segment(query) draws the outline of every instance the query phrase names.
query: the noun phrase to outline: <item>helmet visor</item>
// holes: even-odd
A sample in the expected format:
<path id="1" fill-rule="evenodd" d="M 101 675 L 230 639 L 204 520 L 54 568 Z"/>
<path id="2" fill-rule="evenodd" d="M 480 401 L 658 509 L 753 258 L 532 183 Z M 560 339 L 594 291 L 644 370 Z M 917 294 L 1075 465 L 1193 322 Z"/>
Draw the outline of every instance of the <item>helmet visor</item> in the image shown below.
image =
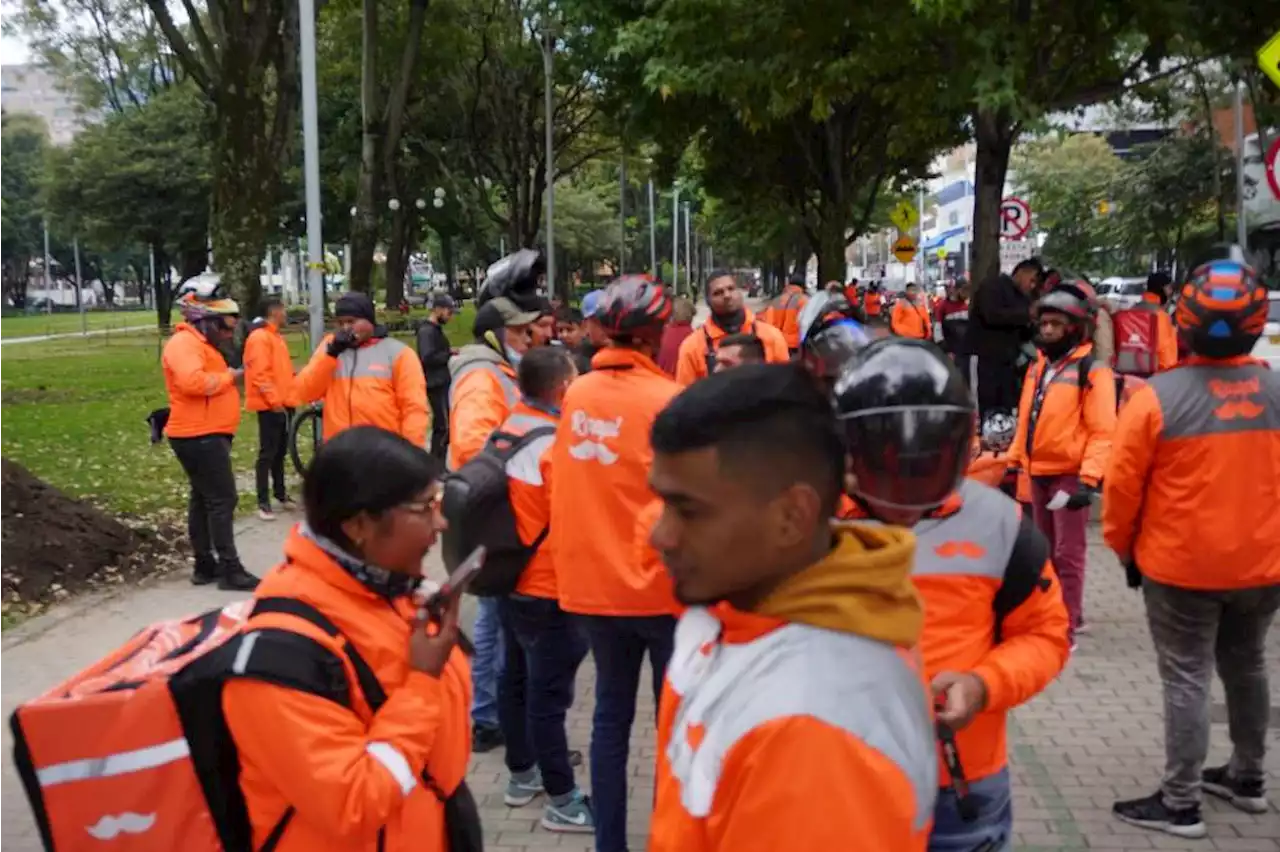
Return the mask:
<path id="1" fill-rule="evenodd" d="M 948 404 L 919 406 L 863 409 L 841 417 L 851 458 L 850 472 L 856 477 L 854 494 L 870 503 L 900 509 L 929 510 L 941 505 L 960 483 L 969 460 L 974 426 L 972 409 Z"/>
<path id="2" fill-rule="evenodd" d="M 834 378 L 846 362 L 859 350 L 868 344 L 871 339 L 864 328 L 854 320 L 846 319 L 833 324 L 807 339 L 804 345 L 802 359 L 805 366 L 812 374 L 820 378 Z"/>

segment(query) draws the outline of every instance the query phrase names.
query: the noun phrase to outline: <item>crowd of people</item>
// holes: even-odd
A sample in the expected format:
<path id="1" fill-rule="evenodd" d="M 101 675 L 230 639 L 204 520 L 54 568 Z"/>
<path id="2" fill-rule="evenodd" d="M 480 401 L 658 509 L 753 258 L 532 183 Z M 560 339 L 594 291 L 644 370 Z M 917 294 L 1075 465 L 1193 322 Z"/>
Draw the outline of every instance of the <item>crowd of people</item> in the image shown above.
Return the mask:
<path id="1" fill-rule="evenodd" d="M 463 779 L 470 752 L 504 749 L 509 807 L 540 803 L 547 831 L 593 833 L 599 852 L 626 850 L 630 744 L 646 657 L 657 711 L 656 790 L 648 847 L 656 852 L 759 849 L 994 850 L 1010 847 L 1013 821 L 1005 717 L 1056 679 L 1089 626 L 1084 613 L 1086 520 L 1101 493 L 1103 537 L 1144 597 L 1165 694 L 1167 771 L 1156 793 L 1114 804 L 1118 819 L 1183 837 L 1203 837 L 1202 790 L 1255 814 L 1266 809 L 1263 760 L 1270 708 L 1263 649 L 1280 597 L 1280 378 L 1248 355 L 1266 320 L 1266 295 L 1251 268 L 1232 260 L 1211 261 L 1190 274 L 1169 317 L 1170 280 L 1154 275 L 1140 317 L 1108 316 L 1089 283 L 1027 262 L 972 292 L 959 285 L 931 306 L 912 284 L 888 311 L 880 287 L 834 286 L 812 296 L 795 280 L 757 315 L 731 272 L 711 271 L 703 285 L 709 316 L 694 328 L 693 309 L 648 276 L 624 276 L 571 308 L 545 299 L 541 258 L 521 251 L 492 267 L 478 296 L 471 343 L 454 349 L 441 331 L 455 306 L 439 297 L 413 351 L 379 331 L 368 297 L 351 293 L 336 302 L 338 325 L 296 376 L 277 337 L 283 312 L 269 302 L 264 325 L 249 336 L 244 371 L 228 369 L 216 346 L 234 327 L 234 302 L 192 292 L 162 360 L 171 397 L 169 441 L 192 482 L 190 517 L 196 581 L 253 589 L 229 534 L 235 491 L 229 456 L 242 383 L 259 423 L 258 504 L 286 501 L 278 453 L 283 412 L 307 400 L 325 400 L 324 441 L 304 481 L 305 521 L 290 533 L 285 560 L 257 587 L 256 597 L 296 597 L 323 611 L 371 664 L 386 695 L 342 707 L 277 684 L 237 682 L 223 700 L 238 750 L 255 849 L 476 849 L 477 815 Z M 470 642 L 459 634 L 456 596 L 443 608 L 423 606 L 422 559 L 443 534 L 448 568 L 458 567 L 448 541 L 509 540 L 500 591 L 481 597 Z M 577 671 L 589 653 L 596 669 L 587 795 L 564 729 Z M 1207 768 L 1209 686 L 1215 667 L 1225 686 L 1233 751 L 1228 765 Z M 1146 350 L 1102 339 L 1104 325 L 1137 326 L 1150 321 Z M 504 512 L 474 512 L 498 471 Z"/>

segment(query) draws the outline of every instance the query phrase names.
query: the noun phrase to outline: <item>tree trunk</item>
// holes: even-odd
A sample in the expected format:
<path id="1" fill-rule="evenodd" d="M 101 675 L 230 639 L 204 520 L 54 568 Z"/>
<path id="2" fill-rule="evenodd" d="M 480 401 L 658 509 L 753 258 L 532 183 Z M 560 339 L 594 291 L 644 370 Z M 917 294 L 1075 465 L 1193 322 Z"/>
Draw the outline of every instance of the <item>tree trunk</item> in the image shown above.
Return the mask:
<path id="1" fill-rule="evenodd" d="M 356 216 L 352 219 L 350 240 L 351 252 L 349 288 L 358 292 L 372 293 L 373 256 L 377 245 L 379 215 L 382 203 L 381 180 L 383 174 L 382 151 L 382 111 L 377 75 L 377 41 L 378 27 L 377 0 L 362 0 L 362 49 L 361 94 L 362 136 L 360 171 L 357 185 Z"/>
<path id="2" fill-rule="evenodd" d="M 817 243 L 811 247 L 817 258 L 817 283 L 820 290 L 826 286 L 826 282 L 836 280 L 843 282 L 845 270 L 845 227 L 843 219 L 832 209 L 828 208 L 824 213 L 817 235 Z M 806 261 L 799 268 L 800 272 L 805 273 Z"/>
<path id="3" fill-rule="evenodd" d="M 412 237 L 414 213 L 410 213 L 407 207 L 403 207 L 393 215 L 386 262 L 386 306 L 388 310 L 397 309 L 405 296 L 406 288 L 405 282 L 409 257 L 412 247 Z"/>
<path id="4" fill-rule="evenodd" d="M 155 252 L 156 279 L 153 283 L 153 303 L 157 316 L 158 329 L 167 332 L 171 326 L 171 312 L 173 301 L 173 292 L 166 271 L 169 265 L 169 257 L 162 247 L 156 247 Z"/>
<path id="5" fill-rule="evenodd" d="M 240 305 L 242 315 L 251 316 L 258 314 L 261 297 L 261 264 L 266 251 L 268 234 L 272 232 L 278 188 L 279 164 L 264 137 L 269 132 L 261 81 L 243 80 L 221 95 L 215 105 L 212 234 L 213 249 L 220 278 Z"/>
<path id="6" fill-rule="evenodd" d="M 461 295 L 457 287 L 456 277 L 454 273 L 454 256 L 453 235 L 448 232 L 440 232 L 441 252 L 441 258 L 444 269 L 447 290 L 455 300 L 460 299 Z"/>
<path id="7" fill-rule="evenodd" d="M 975 286 L 981 286 L 999 276 L 1000 210 L 1011 152 L 1018 128 L 1006 109 L 981 108 L 974 117 L 977 144 L 976 161 L 976 180 L 973 225 L 971 280 Z"/>

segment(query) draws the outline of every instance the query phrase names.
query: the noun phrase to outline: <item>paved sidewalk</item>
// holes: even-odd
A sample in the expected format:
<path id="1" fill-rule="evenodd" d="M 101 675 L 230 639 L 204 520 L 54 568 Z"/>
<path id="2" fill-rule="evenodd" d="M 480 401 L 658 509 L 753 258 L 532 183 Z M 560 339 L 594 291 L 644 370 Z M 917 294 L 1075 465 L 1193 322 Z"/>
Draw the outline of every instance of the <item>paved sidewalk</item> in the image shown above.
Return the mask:
<path id="1" fill-rule="evenodd" d="M 1097 543 L 1091 549 L 1086 612 L 1092 628 L 1064 675 L 1042 696 L 1016 713 L 1011 740 L 1017 822 L 1015 849 L 1030 852 L 1072 852 L 1089 849 L 1134 850 L 1280 850 L 1280 695 L 1280 631 L 1272 631 L 1268 646 L 1274 707 L 1268 765 L 1273 810 L 1262 816 L 1243 815 L 1210 798 L 1205 805 L 1210 839 L 1189 842 L 1127 826 L 1110 817 L 1113 799 L 1146 794 L 1155 788 L 1163 761 L 1160 689 L 1139 596 L 1123 587 L 1122 571 L 1110 555 Z M 40 693 L 122 642 L 137 628 L 158 618 L 203 610 L 232 599 L 232 595 L 189 585 L 184 577 L 173 577 L 113 598 L 87 597 L 3 634 L 3 708 L 6 718 L 16 703 Z M 537 852 L 550 848 L 590 850 L 590 837 L 551 834 L 538 827 L 540 808 L 508 809 L 500 801 L 505 778 L 500 751 L 474 758 L 469 778 L 482 807 L 488 852 Z M 642 696 L 631 750 L 631 850 L 643 850 L 653 792 L 654 734 L 652 700 Z M 6 756 L 1 784 L 0 843 L 7 852 L 38 850 L 39 843 L 19 781 Z M 264 571 L 275 562 L 287 523 L 243 522 L 237 530 L 243 558 L 252 571 Z M 589 662 L 582 669 L 569 726 L 570 745 L 586 752 L 589 744 L 593 670 Z M 1221 761 L 1229 751 L 1220 690 L 1215 695 L 1211 761 Z M 7 757 L 12 744 L 6 724 L 3 739 Z"/>

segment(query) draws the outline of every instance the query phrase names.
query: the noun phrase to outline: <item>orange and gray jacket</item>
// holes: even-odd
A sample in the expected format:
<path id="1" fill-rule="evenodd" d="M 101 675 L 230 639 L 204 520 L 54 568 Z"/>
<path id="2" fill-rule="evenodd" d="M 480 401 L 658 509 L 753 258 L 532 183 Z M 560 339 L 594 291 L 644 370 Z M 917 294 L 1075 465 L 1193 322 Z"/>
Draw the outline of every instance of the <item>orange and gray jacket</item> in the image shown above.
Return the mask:
<path id="1" fill-rule="evenodd" d="M 1143 575 L 1160 583 L 1194 589 L 1231 589 L 1280 584 L 1280 405 L 1280 377 L 1263 362 L 1246 356 L 1216 361 L 1193 356 L 1179 366 L 1151 377 L 1146 385 L 1135 392 L 1121 413 L 1104 482 L 1103 533 L 1107 545 L 1122 556 L 1132 556 Z"/>
<path id="2" fill-rule="evenodd" d="M 362 425 L 371 425 L 400 434 L 417 446 L 426 447 L 430 430 L 430 415 L 426 399 L 426 385 L 420 362 L 412 350 L 400 341 L 386 337 L 373 337 L 335 357 L 326 352 L 333 335 L 326 335 L 308 363 L 296 376 L 295 389 L 300 402 L 324 400 L 323 439 L 328 440 L 345 429 Z"/>
<path id="3" fill-rule="evenodd" d="M 482 450 L 492 433 L 505 421 L 520 398 L 514 367 L 492 346 L 480 343 L 464 345 L 449 363 L 451 378 L 449 397 L 449 434 L 448 465 L 451 470 L 457 470 Z"/>

